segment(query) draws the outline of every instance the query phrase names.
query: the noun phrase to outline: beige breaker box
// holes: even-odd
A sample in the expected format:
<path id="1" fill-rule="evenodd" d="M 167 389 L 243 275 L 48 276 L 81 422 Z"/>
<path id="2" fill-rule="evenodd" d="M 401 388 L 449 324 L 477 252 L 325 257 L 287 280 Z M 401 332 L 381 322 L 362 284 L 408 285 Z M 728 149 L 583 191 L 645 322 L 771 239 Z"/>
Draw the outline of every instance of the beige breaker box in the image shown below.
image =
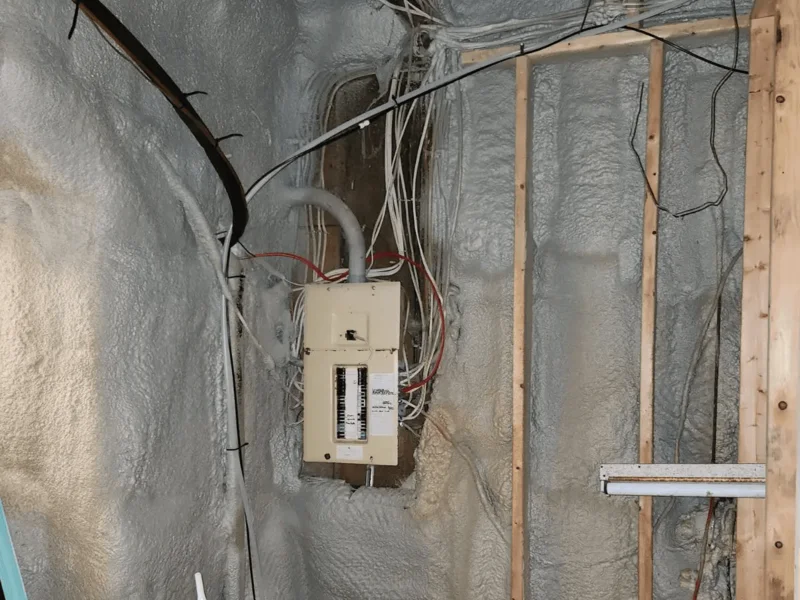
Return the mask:
<path id="1" fill-rule="evenodd" d="M 310 284 L 305 287 L 306 305 L 304 352 L 304 460 L 308 462 L 329 462 L 386 465 L 396 465 L 398 450 L 398 353 L 400 333 L 400 285 L 397 281 L 353 284 Z"/>

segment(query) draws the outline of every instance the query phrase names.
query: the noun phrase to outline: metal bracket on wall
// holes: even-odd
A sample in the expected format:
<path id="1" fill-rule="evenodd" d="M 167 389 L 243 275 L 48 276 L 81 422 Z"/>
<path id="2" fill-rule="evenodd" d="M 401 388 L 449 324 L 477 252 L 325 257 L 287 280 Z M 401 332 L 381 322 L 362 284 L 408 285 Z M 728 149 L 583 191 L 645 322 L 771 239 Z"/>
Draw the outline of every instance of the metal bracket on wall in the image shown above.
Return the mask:
<path id="1" fill-rule="evenodd" d="M 762 464 L 614 464 L 600 466 L 601 491 L 608 495 L 649 496 L 748 498 L 765 498 L 766 486 L 766 466 Z"/>

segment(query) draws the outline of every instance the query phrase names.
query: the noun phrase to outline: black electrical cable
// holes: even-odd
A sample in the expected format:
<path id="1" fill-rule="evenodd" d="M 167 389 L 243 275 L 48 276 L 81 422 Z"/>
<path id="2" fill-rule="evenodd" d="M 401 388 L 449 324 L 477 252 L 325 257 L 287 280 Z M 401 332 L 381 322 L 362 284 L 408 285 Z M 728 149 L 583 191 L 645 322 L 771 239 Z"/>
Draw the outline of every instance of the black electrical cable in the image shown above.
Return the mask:
<path id="1" fill-rule="evenodd" d="M 243 243 L 241 241 L 237 243 L 245 252 L 247 254 L 252 258 L 256 258 L 256 255 L 250 251 L 247 247 L 245 247 Z"/>
<path id="2" fill-rule="evenodd" d="M 261 176 L 247 189 L 247 197 L 264 179 L 269 179 L 275 174 L 296 161 L 312 153 L 370 125 L 373 121 L 393 111 L 398 108 L 442 89 L 452 84 L 482 72 L 510 59 L 528 56 L 547 49 L 589 31 L 599 29 L 605 25 L 593 25 L 582 29 L 578 29 L 557 38 L 546 44 L 532 48 L 526 48 L 524 43 L 520 44 L 520 50 L 512 55 L 499 59 L 488 61 L 484 64 L 465 69 L 457 77 L 447 78 L 423 90 L 414 91 L 407 94 L 401 99 L 393 99 L 388 105 L 369 113 L 369 118 L 351 126 L 328 138 L 324 138 L 315 144 L 291 156 L 274 166 Z"/>
<path id="3" fill-rule="evenodd" d="M 455 77 L 447 78 L 422 90 L 411 92 L 398 99 L 394 99 L 372 112 L 365 113 L 363 120 L 354 124 L 335 135 L 321 138 L 319 142 L 285 159 L 270 169 L 256 180 L 247 190 L 247 196 L 262 185 L 262 181 L 271 179 L 274 175 L 301 158 L 368 126 L 375 120 L 398 108 L 435 92 L 452 84 L 484 71 L 508 60 L 531 55 L 540 52 L 584 33 L 603 27 L 604 25 L 585 26 L 591 1 L 587 0 L 587 6 L 581 26 L 575 30 L 541 46 L 527 48 L 525 43 L 520 44 L 520 51 L 465 69 Z M 727 67 L 699 55 L 673 42 L 668 42 L 672 47 L 698 59 L 728 70 L 728 78 L 732 72 L 744 72 L 734 67 Z M 739 24 L 734 10 L 736 37 L 736 52 L 738 58 L 739 32 Z M 659 40 L 664 39 L 643 29 L 635 29 L 639 32 Z"/>
<path id="4" fill-rule="evenodd" d="M 712 66 L 739 74 L 748 75 L 749 71 L 743 69 L 735 68 L 717 62 L 694 52 L 683 46 L 663 37 L 657 35 L 645 29 L 641 29 L 630 26 L 625 26 L 622 28 L 631 31 L 645 35 L 661 42 L 671 47 L 696 59 Z M 738 22 L 734 25 L 738 28 Z"/>
<path id="5" fill-rule="evenodd" d="M 143 45 L 100 0 L 72 0 L 76 6 L 76 16 L 78 10 L 83 12 L 93 23 L 103 30 L 143 73 L 146 78 L 160 91 L 169 102 L 203 149 L 222 182 L 230 201 L 232 213 L 232 243 L 238 241 L 246 227 L 249 215 L 243 187 L 237 173 L 224 153 L 220 150 L 214 137 L 205 123 L 192 106 L 187 97 L 165 70 Z M 73 31 L 77 19 L 73 19 Z"/>
<path id="6" fill-rule="evenodd" d="M 635 146 L 635 141 L 638 125 L 643 107 L 644 84 L 640 84 L 638 106 L 632 126 L 629 141 L 629 145 L 636 158 L 649 195 L 658 209 L 675 218 L 682 218 L 702 211 L 708 208 L 719 206 L 727 195 L 729 188 L 728 174 L 722 165 L 716 146 L 716 121 L 717 101 L 719 93 L 722 88 L 736 71 L 739 53 L 740 29 L 735 0 L 731 0 L 732 15 L 735 27 L 735 37 L 733 65 L 728 67 L 726 72 L 712 91 L 711 102 L 709 137 L 709 144 L 714 162 L 722 178 L 722 187 L 716 199 L 684 210 L 675 212 L 661 204 L 652 187 L 646 172 L 642 158 Z"/>
<path id="7" fill-rule="evenodd" d="M 590 9 L 592 5 L 592 0 L 587 0 L 587 2 L 580 27 L 580 31 L 583 31 L 587 20 Z"/>
<path id="8" fill-rule="evenodd" d="M 733 64 L 728 72 L 722 77 L 712 93 L 709 141 L 710 147 L 714 161 L 723 179 L 723 187 L 719 195 L 715 201 L 707 202 L 697 207 L 677 213 L 679 217 L 685 216 L 696 213 L 708 208 L 720 205 L 729 191 L 728 175 L 721 163 L 716 146 L 716 120 L 717 100 L 719 92 L 731 77 L 738 64 L 740 35 L 740 30 L 736 5 L 736 0 L 731 0 L 731 5 L 732 15 L 735 26 L 735 35 Z"/>

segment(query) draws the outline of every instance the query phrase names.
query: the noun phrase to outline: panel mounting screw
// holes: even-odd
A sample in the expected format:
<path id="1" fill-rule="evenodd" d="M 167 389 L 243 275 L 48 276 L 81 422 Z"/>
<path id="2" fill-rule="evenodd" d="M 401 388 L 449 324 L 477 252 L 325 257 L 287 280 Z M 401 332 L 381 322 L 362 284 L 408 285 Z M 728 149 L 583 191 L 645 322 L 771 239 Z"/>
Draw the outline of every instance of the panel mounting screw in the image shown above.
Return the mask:
<path id="1" fill-rule="evenodd" d="M 783 547 L 783 543 L 780 541 L 776 541 L 774 545 L 775 545 L 776 548 L 780 549 Z"/>
<path id="2" fill-rule="evenodd" d="M 324 456 L 324 457 L 326 460 L 330 460 L 331 456 L 329 453 L 326 453 Z"/>
<path id="3" fill-rule="evenodd" d="M 779 103 L 784 103 L 785 101 L 785 97 L 782 95 L 778 95 L 776 98 L 776 102 Z"/>
<path id="4" fill-rule="evenodd" d="M 780 401 L 778 404 L 779 409 L 782 410 L 786 410 L 788 406 L 786 402 L 784 401 Z"/>

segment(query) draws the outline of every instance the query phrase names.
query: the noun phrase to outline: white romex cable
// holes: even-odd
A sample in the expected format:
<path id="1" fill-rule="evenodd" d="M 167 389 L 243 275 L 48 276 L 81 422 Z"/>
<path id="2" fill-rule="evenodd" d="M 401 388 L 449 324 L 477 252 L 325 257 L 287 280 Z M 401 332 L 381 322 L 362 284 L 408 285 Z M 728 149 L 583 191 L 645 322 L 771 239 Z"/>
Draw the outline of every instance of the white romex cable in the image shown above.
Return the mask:
<path id="1" fill-rule="evenodd" d="M 392 98 L 383 104 L 361 114 L 306 144 L 259 178 L 247 192 L 246 199 L 249 203 L 267 183 L 285 168 L 302 156 L 346 131 L 356 127 L 363 128 L 367 127 L 373 118 L 377 118 L 399 104 L 410 102 L 425 95 L 434 90 L 481 71 L 487 68 L 520 56 L 535 53 L 537 49 L 528 50 L 523 48 L 470 66 L 396 98 Z M 576 33 L 571 39 L 591 36 L 609 32 L 631 24 L 646 20 L 695 0 L 672 0 L 660 6 L 590 30 Z M 542 44 L 536 48 L 543 47 L 548 44 Z"/>

